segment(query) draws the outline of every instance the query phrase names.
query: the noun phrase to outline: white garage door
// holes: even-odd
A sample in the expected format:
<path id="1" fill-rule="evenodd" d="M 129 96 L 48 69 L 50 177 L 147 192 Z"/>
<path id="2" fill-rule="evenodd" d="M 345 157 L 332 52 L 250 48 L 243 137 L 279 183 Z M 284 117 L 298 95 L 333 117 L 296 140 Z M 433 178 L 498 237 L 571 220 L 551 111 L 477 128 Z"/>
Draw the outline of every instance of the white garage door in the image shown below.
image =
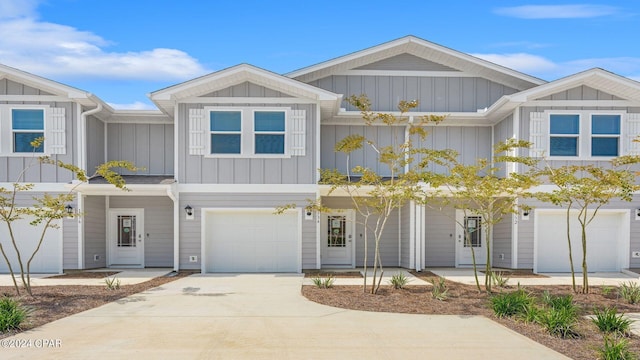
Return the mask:
<path id="1" fill-rule="evenodd" d="M 299 272 L 299 229 L 298 212 L 293 212 L 275 216 L 272 210 L 261 211 L 221 212 L 215 211 L 207 214 L 205 228 L 205 264 L 206 272 Z"/>
<path id="2" fill-rule="evenodd" d="M 41 247 L 31 263 L 30 270 L 31 274 L 44 273 L 62 273 L 62 228 L 49 228 Z M 19 247 L 21 256 L 25 271 L 28 259 L 36 248 L 42 230 L 42 226 L 33 226 L 29 224 L 30 220 L 22 219 L 12 223 L 13 232 Z M 14 272 L 20 272 L 16 254 L 13 246 L 10 240 L 6 223 L 0 221 L 0 242 L 8 257 Z M 0 256 L 0 273 L 8 273 L 9 271 L 5 259 Z"/>
<path id="3" fill-rule="evenodd" d="M 589 272 L 608 272 L 621 270 L 626 252 L 625 241 L 628 246 L 629 238 L 628 222 L 624 222 L 628 214 L 607 212 L 600 211 L 595 218 L 587 227 L 587 263 Z M 537 230 L 537 272 L 570 272 L 569 255 L 566 232 L 566 214 L 562 212 L 536 212 Z M 582 266 L 581 228 L 576 218 L 572 214 L 570 231 L 572 242 L 572 253 L 575 271 L 580 273 Z"/>

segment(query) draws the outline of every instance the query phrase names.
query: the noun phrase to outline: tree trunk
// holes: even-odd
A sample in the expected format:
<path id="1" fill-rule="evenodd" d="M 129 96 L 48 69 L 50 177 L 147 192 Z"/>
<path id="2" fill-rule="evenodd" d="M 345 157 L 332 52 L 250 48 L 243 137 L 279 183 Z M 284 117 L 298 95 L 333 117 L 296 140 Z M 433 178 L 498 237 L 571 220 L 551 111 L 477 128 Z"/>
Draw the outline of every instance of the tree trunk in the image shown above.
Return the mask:
<path id="1" fill-rule="evenodd" d="M 570 232 L 570 215 L 571 203 L 570 203 L 567 210 L 566 217 L 566 228 L 568 244 L 569 256 L 570 269 L 572 278 L 572 288 L 575 294 L 577 292 L 576 287 L 575 275 L 575 271 L 573 263 L 572 248 Z"/>
<path id="2" fill-rule="evenodd" d="M 17 281 L 13 270 L 10 262 L 8 258 L 2 245 L 0 243 L 0 251 L 8 267 L 13 284 L 17 295 L 19 296 L 20 294 L 19 286 L 17 285 Z"/>

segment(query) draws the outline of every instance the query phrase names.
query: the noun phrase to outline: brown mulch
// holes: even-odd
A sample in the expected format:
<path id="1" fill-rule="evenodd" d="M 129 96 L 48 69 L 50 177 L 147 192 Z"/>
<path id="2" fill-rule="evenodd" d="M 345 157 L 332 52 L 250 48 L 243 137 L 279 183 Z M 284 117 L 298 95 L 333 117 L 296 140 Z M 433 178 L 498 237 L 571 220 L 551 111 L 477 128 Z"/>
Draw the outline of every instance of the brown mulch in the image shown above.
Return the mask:
<path id="1" fill-rule="evenodd" d="M 112 276 L 121 272 L 119 271 L 95 271 L 91 272 L 87 271 L 72 271 L 74 272 L 69 272 L 59 275 L 47 277 L 48 278 L 56 278 L 77 279 L 101 278 Z"/>
<path id="2" fill-rule="evenodd" d="M 513 269 L 491 269 L 495 272 L 498 273 L 504 277 L 508 277 L 529 278 L 548 278 L 548 276 L 540 274 L 533 273 L 533 270 Z M 484 272 L 480 272 L 478 273 L 484 276 Z"/>
<path id="3" fill-rule="evenodd" d="M 595 348 L 603 345 L 603 336 L 589 320 L 581 317 L 577 328 L 582 337 L 578 339 L 560 339 L 547 334 L 541 326 L 509 318 L 496 318 L 488 306 L 489 296 L 484 292 L 479 292 L 475 286 L 460 284 L 447 280 L 448 298 L 445 302 L 434 299 L 431 295 L 431 286 L 409 286 L 405 289 L 396 290 L 387 285 L 382 286 L 377 296 L 363 291 L 362 286 L 335 286 L 329 289 L 320 289 L 313 286 L 304 286 L 302 290 L 303 295 L 312 301 L 331 306 L 342 308 L 367 311 L 424 314 L 481 315 L 489 318 L 546 346 L 574 359 L 583 360 L 596 358 Z M 601 287 L 591 287 L 591 294 L 574 294 L 574 302 L 583 309 L 583 315 L 592 314 L 594 308 L 601 308 L 607 306 L 616 306 L 619 312 L 640 312 L 640 304 L 631 305 L 618 298 L 615 292 L 604 295 Z M 553 295 L 565 295 L 573 293 L 570 286 L 528 286 L 524 288 L 538 298 L 544 291 L 548 291 Z M 640 339 L 635 336 L 629 338 L 632 351 L 640 355 Z M 422 272 L 417 275 L 424 280 L 434 279 L 435 275 Z M 514 291 L 516 286 L 502 289 L 498 288 L 494 291 Z"/>
<path id="4" fill-rule="evenodd" d="M 23 290 L 20 296 L 16 296 L 14 287 L 0 286 L 0 295 L 16 299 L 32 310 L 27 321 L 20 330 L 25 331 L 59 319 L 115 301 L 131 295 L 151 289 L 195 273 L 187 271 L 181 271 L 174 276 L 158 277 L 142 283 L 131 285 L 123 285 L 117 290 L 109 290 L 104 286 L 61 285 L 57 286 L 34 286 L 32 290 L 34 296 L 30 296 Z M 5 333 L 0 333 L 0 339 L 13 335 L 20 331 L 13 331 Z"/>
<path id="5" fill-rule="evenodd" d="M 363 277 L 361 273 L 357 271 L 337 271 L 315 270 L 304 270 L 305 277 L 309 278 L 318 277 L 323 277 L 346 278 L 361 278 Z"/>

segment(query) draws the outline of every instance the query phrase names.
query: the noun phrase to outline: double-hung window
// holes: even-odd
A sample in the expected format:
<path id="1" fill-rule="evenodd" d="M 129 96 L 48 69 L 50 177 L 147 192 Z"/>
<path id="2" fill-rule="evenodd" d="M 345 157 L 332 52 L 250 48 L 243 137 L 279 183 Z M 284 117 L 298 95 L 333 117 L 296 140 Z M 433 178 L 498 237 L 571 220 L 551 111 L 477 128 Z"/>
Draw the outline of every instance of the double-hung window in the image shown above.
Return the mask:
<path id="1" fill-rule="evenodd" d="M 549 152 L 550 156 L 579 156 L 580 142 L 580 116 L 576 114 L 550 114 L 550 131 Z"/>
<path id="2" fill-rule="evenodd" d="M 254 154 L 277 154 L 284 155 L 285 151 L 286 111 L 254 111 L 253 114 L 254 136 Z"/>
<path id="3" fill-rule="evenodd" d="M 211 154 L 242 154 L 242 111 L 210 111 L 209 116 L 211 140 Z"/>
<path id="4" fill-rule="evenodd" d="M 619 155 L 621 128 L 621 115 L 593 114 L 591 117 L 591 156 L 596 157 L 614 157 Z"/>
<path id="5" fill-rule="evenodd" d="M 44 152 L 44 144 L 42 141 L 38 146 L 34 148 L 31 143 L 38 138 L 44 138 L 45 128 L 44 130 L 45 115 L 43 109 L 11 109 L 11 120 L 13 147 L 12 151 L 15 153 L 29 153 L 33 152 L 42 153 Z"/>

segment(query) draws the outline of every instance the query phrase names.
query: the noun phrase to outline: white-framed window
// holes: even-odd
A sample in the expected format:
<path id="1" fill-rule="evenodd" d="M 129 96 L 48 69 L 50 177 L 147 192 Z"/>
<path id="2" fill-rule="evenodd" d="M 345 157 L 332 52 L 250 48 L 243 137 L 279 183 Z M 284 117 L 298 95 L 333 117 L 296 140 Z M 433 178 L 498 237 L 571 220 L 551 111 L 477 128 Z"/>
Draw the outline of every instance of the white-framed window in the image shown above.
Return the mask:
<path id="1" fill-rule="evenodd" d="M 637 152 L 636 146 L 631 141 L 637 136 L 640 129 L 637 125 L 637 114 L 628 114 L 623 111 L 606 111 L 584 110 L 573 111 L 567 110 L 547 110 L 547 111 L 530 113 L 530 140 L 533 144 L 530 154 L 535 157 L 547 157 L 551 159 L 566 160 L 579 160 L 590 159 L 595 160 L 611 158 Z"/>
<path id="2" fill-rule="evenodd" d="M 236 110 L 210 110 L 209 115 L 210 145 L 210 154 L 242 154 L 242 111 Z"/>
<path id="3" fill-rule="evenodd" d="M 286 111 L 282 110 L 253 110 L 254 154 L 277 154 L 284 155 L 286 151 Z"/>
<path id="4" fill-rule="evenodd" d="M 21 157 L 34 153 L 47 155 L 66 154 L 66 108 L 62 107 L 57 108 L 44 105 L 21 105 L 5 104 L 0 106 L 0 156 Z M 43 143 L 35 149 L 30 143 L 37 138 L 44 138 Z"/>
<path id="5" fill-rule="evenodd" d="M 34 148 L 31 143 L 38 138 L 45 138 L 45 113 L 44 109 L 11 109 L 12 153 L 30 153 L 34 152 L 39 153 L 44 153 L 44 143 L 41 143 L 39 147 Z"/>

